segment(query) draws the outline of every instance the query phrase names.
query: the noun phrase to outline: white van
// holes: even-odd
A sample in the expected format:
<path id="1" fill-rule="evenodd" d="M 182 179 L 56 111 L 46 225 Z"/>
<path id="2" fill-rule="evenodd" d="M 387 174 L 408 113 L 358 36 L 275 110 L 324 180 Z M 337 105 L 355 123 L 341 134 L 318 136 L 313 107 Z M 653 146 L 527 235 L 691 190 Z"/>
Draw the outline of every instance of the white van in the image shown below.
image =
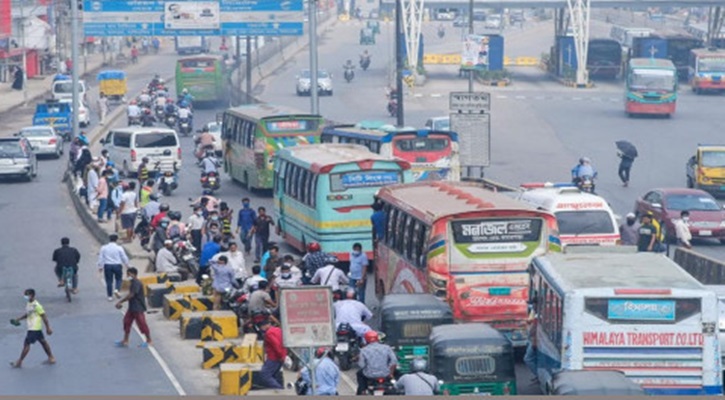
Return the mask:
<path id="1" fill-rule="evenodd" d="M 152 171 L 157 169 L 162 172 L 173 171 L 176 164 L 176 169 L 180 169 L 182 158 L 180 142 L 176 131 L 163 127 L 142 127 L 134 126 L 130 127 L 112 129 L 101 142 L 104 148 L 109 151 L 109 157 L 126 176 L 134 176 L 143 158 L 148 156 L 149 160 L 148 170 Z"/>
<path id="2" fill-rule="evenodd" d="M 612 210 L 606 200 L 599 196 L 581 191 L 574 185 L 570 183 L 531 183 L 520 185 L 524 189 L 518 199 L 538 208 L 551 212 L 557 217 L 560 238 L 562 245 L 604 245 L 609 246 L 619 244 L 620 236 L 617 220 Z"/>
<path id="3" fill-rule="evenodd" d="M 72 80 L 59 80 L 53 82 L 51 90 L 52 95 L 52 99 L 56 100 L 67 99 L 72 99 Z M 85 102 L 87 101 L 86 94 L 87 90 L 86 86 L 85 81 L 79 80 L 78 84 L 79 92 L 79 99 Z"/>

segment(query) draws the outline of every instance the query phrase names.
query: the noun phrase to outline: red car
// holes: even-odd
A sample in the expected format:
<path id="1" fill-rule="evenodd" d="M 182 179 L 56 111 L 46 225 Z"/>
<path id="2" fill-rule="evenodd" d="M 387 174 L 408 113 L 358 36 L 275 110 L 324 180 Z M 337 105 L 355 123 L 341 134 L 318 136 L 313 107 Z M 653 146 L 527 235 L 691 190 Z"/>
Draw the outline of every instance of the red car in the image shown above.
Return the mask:
<path id="1" fill-rule="evenodd" d="M 693 238 L 709 239 L 719 239 L 721 243 L 725 244 L 725 211 L 711 194 L 697 189 L 673 188 L 661 188 L 651 190 L 637 200 L 635 206 L 635 213 L 639 216 L 651 211 L 657 220 L 662 222 L 666 240 L 675 241 L 675 235 L 674 220 L 679 219 L 681 211 L 687 210 L 690 214 L 690 231 Z"/>

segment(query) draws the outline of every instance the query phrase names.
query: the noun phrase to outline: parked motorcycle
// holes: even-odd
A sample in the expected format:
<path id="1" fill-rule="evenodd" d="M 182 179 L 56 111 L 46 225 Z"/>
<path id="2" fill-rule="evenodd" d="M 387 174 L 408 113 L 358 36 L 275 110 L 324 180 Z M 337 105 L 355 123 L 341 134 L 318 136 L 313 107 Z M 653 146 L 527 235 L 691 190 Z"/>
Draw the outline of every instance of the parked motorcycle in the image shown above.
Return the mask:
<path id="1" fill-rule="evenodd" d="M 350 324 L 346 323 L 342 323 L 336 330 L 337 343 L 334 349 L 334 355 L 337 359 L 341 370 L 345 371 L 350 369 L 354 361 L 358 356 L 360 352 L 360 348 L 358 339 L 356 333 Z"/>
<path id="2" fill-rule="evenodd" d="M 223 308 L 233 311 L 238 318 L 243 323 L 248 317 L 248 294 L 243 292 L 241 289 L 231 288 L 225 292 L 222 298 L 222 302 Z"/>
<path id="3" fill-rule="evenodd" d="M 179 132 L 184 136 L 188 136 L 190 135 L 192 130 L 190 118 L 181 118 L 178 120 Z"/>
<path id="4" fill-rule="evenodd" d="M 173 243 L 172 251 L 179 263 L 179 266 L 189 271 L 190 276 L 196 275 L 199 270 L 199 267 L 197 259 L 195 255 L 196 249 L 189 240 L 178 240 Z"/>

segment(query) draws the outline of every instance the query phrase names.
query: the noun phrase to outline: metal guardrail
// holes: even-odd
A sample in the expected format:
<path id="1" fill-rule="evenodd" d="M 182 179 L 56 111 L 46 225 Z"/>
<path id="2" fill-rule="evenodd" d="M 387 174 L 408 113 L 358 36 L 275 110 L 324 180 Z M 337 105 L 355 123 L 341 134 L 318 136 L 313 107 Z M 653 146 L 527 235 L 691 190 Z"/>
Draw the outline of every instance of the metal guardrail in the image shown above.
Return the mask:
<path id="1" fill-rule="evenodd" d="M 423 59 L 423 63 L 427 65 L 460 65 L 462 60 L 461 54 L 424 54 Z M 504 66 L 515 66 L 536 67 L 540 65 L 540 58 L 534 57 L 518 56 L 520 57 L 504 57 Z"/>

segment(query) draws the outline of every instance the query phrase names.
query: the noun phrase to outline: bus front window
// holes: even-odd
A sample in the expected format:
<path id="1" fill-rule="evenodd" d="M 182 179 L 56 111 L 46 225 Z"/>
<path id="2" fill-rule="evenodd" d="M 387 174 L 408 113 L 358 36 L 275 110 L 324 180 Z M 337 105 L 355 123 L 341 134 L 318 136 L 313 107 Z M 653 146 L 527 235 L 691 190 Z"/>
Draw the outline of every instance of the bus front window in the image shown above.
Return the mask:
<path id="1" fill-rule="evenodd" d="M 700 58 L 698 61 L 698 72 L 705 73 L 725 73 L 725 58 Z"/>
<path id="2" fill-rule="evenodd" d="M 673 91 L 676 83 L 676 76 L 674 71 L 666 70 L 643 69 L 641 70 L 635 70 L 631 73 L 630 82 L 630 88 L 634 90 L 657 91 Z"/>
<path id="3" fill-rule="evenodd" d="M 397 139 L 395 142 L 396 153 L 423 152 L 440 152 L 449 149 L 450 145 L 450 140 L 446 138 L 411 138 L 407 139 Z"/>

